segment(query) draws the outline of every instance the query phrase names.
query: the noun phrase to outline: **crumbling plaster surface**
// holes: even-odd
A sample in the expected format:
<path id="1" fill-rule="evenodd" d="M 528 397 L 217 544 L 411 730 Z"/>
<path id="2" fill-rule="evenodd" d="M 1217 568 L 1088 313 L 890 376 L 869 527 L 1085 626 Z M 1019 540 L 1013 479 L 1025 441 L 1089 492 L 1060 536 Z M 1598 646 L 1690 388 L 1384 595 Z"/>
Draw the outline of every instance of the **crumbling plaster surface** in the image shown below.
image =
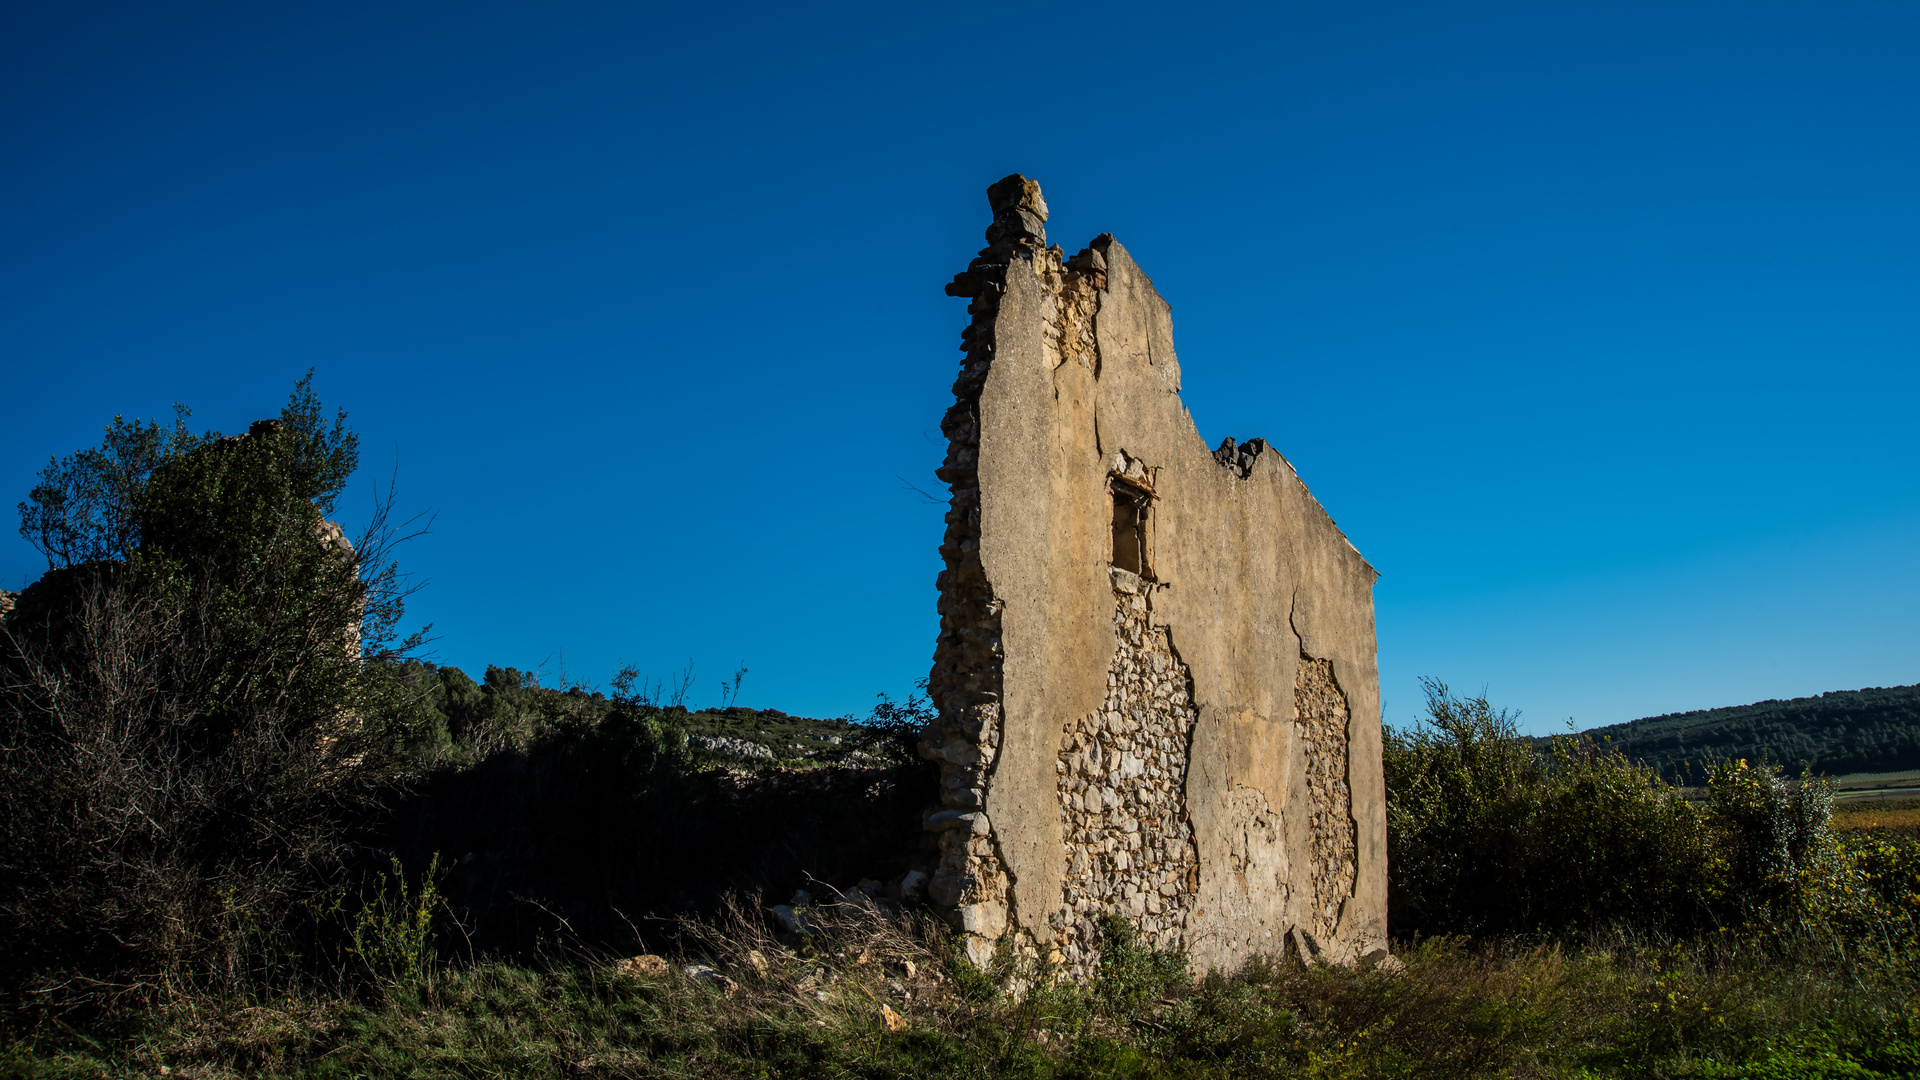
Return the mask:
<path id="1" fill-rule="evenodd" d="M 943 629 L 931 688 L 942 715 L 922 751 L 948 763 L 944 818 L 972 809 L 966 828 L 943 840 L 947 886 L 933 890 L 984 949 L 1009 932 L 1031 957 L 1063 963 L 1092 916 L 1067 906 L 1063 886 L 1077 851 L 1063 821 L 1068 744 L 1106 706 L 1117 652 L 1111 523 L 1113 475 L 1131 466 L 1152 491 L 1150 572 L 1140 586 L 1149 619 L 1191 679 L 1191 743 L 1177 757 L 1197 871 L 1183 874 L 1173 938 L 1204 968 L 1291 946 L 1325 958 L 1344 960 L 1385 945 L 1385 833 L 1371 589 L 1376 576 L 1282 457 L 1257 441 L 1216 459 L 1181 402 L 1169 307 L 1120 243 L 1104 235 L 1073 261 L 1044 243 L 1045 204 L 1033 182 L 1012 176 L 989 191 L 996 213 L 989 246 L 949 291 L 975 298 L 943 476 L 955 487 L 943 588 Z M 1302 657 L 1325 662 L 1315 685 L 1316 716 L 1346 716 L 1345 740 L 1305 738 L 1294 717 Z M 1332 811 L 1350 816 L 1349 867 L 1327 865 Z M 1345 807 L 1309 789 L 1309 768 L 1344 778 Z M 1104 817 L 1116 831 L 1135 821 L 1119 808 Z M 1116 893 L 1106 910 L 1131 915 Z"/>
<path id="2" fill-rule="evenodd" d="M 1061 905 L 1064 862 L 1054 763 L 1067 722 L 1100 708 L 1106 695 L 1106 670 L 1116 648 L 1111 615 L 1113 597 L 1106 570 L 1110 515 L 1094 432 L 1098 386 L 1090 365 L 1063 358 L 1044 332 L 1056 303 L 1039 274 L 1010 271 L 996 327 L 996 355 L 980 401 L 981 562 L 996 596 L 1003 600 L 1003 715 L 1019 722 L 1003 723 L 1000 752 L 988 787 L 986 809 L 1011 880 L 1011 913 L 1021 926 L 1039 925 Z"/>

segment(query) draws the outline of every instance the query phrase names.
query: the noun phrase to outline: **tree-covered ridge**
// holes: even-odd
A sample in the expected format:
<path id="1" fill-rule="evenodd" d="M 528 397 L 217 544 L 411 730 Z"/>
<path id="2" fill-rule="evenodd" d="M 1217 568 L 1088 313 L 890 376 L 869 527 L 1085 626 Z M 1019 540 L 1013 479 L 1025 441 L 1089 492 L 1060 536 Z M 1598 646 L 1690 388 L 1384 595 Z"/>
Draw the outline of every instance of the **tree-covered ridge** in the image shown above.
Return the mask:
<path id="1" fill-rule="evenodd" d="M 1658 769 L 1669 780 L 1684 781 L 1689 775 L 1697 782 L 1707 761 L 1724 758 L 1766 759 L 1795 769 L 1804 764 L 1828 776 L 1860 772 L 1889 772 L 1920 768 L 1920 685 L 1827 692 L 1817 696 L 1663 715 L 1592 729 L 1585 734 L 1610 741 L 1628 755 Z"/>

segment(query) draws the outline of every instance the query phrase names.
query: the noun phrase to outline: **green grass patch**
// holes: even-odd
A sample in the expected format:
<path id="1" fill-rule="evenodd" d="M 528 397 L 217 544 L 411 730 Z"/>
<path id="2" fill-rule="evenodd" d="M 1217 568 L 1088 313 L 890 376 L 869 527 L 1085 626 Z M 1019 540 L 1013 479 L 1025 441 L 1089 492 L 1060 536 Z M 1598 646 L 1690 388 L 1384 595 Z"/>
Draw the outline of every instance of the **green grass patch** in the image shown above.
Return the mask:
<path id="1" fill-rule="evenodd" d="M 344 986 L 315 983 L 254 1001 L 191 996 L 88 1025 L 48 1022 L 12 1034 L 0 1057 L 0 1071 L 24 1076 L 343 1077 L 848 1077 L 1031 1078 L 1390 1077 L 1920 1077 L 1920 1026 L 1913 955 L 1902 947 L 1856 948 L 1833 936 L 1795 930 L 1665 941 L 1625 934 L 1560 944 L 1439 939 L 1404 945 L 1388 967 L 1312 968 L 1260 959 L 1233 973 L 1191 974 L 1184 957 L 1142 949 L 1114 926 L 1098 976 L 1085 987 L 1054 979 L 1005 951 L 990 972 L 971 967 L 936 923 L 848 903 L 814 910 L 817 933 L 781 943 L 749 915 L 682 927 L 688 952 L 663 964 L 571 957 L 535 964 L 481 963 Z"/>

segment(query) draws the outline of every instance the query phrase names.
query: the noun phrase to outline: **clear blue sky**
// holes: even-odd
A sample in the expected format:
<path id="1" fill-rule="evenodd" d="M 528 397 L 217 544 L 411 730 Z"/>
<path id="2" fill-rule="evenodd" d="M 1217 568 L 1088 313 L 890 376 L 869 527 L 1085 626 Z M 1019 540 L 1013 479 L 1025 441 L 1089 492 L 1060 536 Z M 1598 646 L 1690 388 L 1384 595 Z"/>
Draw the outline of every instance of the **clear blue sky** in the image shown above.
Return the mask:
<path id="1" fill-rule="evenodd" d="M 554 3 L 78 3 L 6 6 L 0 28 L 0 492 L 19 500 L 48 455 L 91 444 L 112 415 L 164 416 L 176 399 L 223 432 L 273 413 L 306 368 L 363 435 L 363 482 L 399 469 L 401 503 L 440 515 L 405 561 L 429 582 L 411 613 L 436 625 L 438 660 L 476 671 L 491 661 L 603 681 L 621 658 L 660 675 L 694 657 L 699 704 L 744 659 L 744 702 L 818 715 L 866 709 L 877 689 L 902 693 L 929 667 L 940 514 L 895 478 L 930 489 L 965 307 L 941 288 L 981 244 L 987 183 L 1016 170 L 1041 180 L 1054 213 L 1049 234 L 1071 251 L 1104 230 L 1126 242 L 1173 305 L 1189 405 L 1205 438 L 1265 436 L 1286 454 L 1383 577 L 1376 594 L 1387 719 L 1411 721 L 1425 673 L 1522 709 L 1533 730 L 1920 678 L 1920 8 L 1908 3 L 1085 5 L 662 5 Z M 43 565 L 9 527 L 0 538 L 0 585 L 18 589 Z M 370 485 L 356 482 L 348 525 L 363 518 Z"/>

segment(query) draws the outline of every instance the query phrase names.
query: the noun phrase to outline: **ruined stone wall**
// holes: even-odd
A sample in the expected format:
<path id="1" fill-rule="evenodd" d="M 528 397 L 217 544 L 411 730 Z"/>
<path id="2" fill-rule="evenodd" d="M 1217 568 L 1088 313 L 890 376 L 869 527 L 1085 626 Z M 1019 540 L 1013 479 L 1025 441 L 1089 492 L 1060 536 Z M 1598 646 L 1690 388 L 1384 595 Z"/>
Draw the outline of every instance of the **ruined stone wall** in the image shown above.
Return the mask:
<path id="1" fill-rule="evenodd" d="M 1119 914 L 1158 946 L 1187 949 L 1197 965 L 1231 965 L 1256 953 L 1290 949 L 1339 961 L 1385 946 L 1384 812 L 1371 591 L 1375 576 L 1282 457 L 1259 439 L 1207 448 L 1180 402 L 1168 307 L 1119 243 L 1104 235 L 1071 259 L 1045 241 L 1046 206 L 1035 183 L 1015 175 L 991 187 L 988 245 L 948 289 L 971 300 L 955 399 L 942 424 L 950 449 L 939 474 L 952 490 L 939 584 L 941 629 L 929 686 L 939 714 L 920 750 L 942 767 L 941 803 L 925 818 L 940 850 L 927 891 L 967 933 L 970 953 L 984 961 L 999 946 L 1083 974 L 1097 961 L 1100 918 Z"/>
<path id="2" fill-rule="evenodd" d="M 1336 929 L 1340 904 L 1353 893 L 1356 878 L 1355 831 L 1349 786 L 1345 779 L 1350 712 L 1333 676 L 1331 662 L 1301 655 L 1295 685 L 1295 725 L 1304 744 L 1305 784 L 1309 796 L 1311 845 L 1310 878 L 1313 890 L 1309 910 L 1309 932 L 1320 937 L 1330 937 Z"/>
<path id="3" fill-rule="evenodd" d="M 1135 925 L 1145 943 L 1168 949 L 1181 947 L 1198 883 L 1198 866 L 1185 803 L 1189 745 L 1195 717 L 1190 674 L 1172 649 L 1166 628 L 1151 625 L 1151 584 L 1126 569 L 1112 569 L 1115 604 L 1114 623 L 1118 644 L 1108 674 L 1108 692 L 1102 709 L 1069 722 L 1058 759 L 1059 793 L 1068 859 L 1063 905 L 1066 914 L 1060 961 L 1077 974 L 1086 974 L 1097 959 L 1102 914 L 1121 914 Z"/>

